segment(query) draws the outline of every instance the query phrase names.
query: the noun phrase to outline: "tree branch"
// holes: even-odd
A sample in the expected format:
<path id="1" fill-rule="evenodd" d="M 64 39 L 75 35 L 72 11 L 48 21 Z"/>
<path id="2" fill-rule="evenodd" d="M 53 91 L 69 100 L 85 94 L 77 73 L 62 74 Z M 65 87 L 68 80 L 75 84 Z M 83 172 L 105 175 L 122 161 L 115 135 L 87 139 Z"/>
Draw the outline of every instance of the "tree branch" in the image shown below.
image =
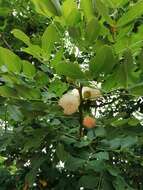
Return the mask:
<path id="1" fill-rule="evenodd" d="M 83 119 L 83 105 L 82 92 L 82 86 L 81 84 L 79 88 L 78 91 L 79 89 L 80 100 L 79 113 L 79 121 L 80 125 L 79 132 L 79 138 L 83 137 L 82 136 L 83 128 L 83 123 L 82 125 Z"/>

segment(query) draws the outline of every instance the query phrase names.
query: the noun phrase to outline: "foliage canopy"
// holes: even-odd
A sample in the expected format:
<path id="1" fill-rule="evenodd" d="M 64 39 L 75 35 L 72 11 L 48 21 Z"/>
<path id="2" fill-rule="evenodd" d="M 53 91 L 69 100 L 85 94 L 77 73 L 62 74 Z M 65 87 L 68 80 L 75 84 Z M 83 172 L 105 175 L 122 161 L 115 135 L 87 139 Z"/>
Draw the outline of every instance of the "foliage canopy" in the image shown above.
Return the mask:
<path id="1" fill-rule="evenodd" d="M 53 190 L 83 190 L 139 190 L 143 189 L 143 139 L 143 59 L 143 0 L 82 0 L 78 1 L 72 0 L 0 0 L 0 118 L 1 124 L 0 133 L 0 189 L 5 190 L 38 190 L 42 189 Z M 58 101 L 73 89 L 79 94 L 79 104 L 73 114 L 65 115 Z M 96 98 L 94 88 L 100 92 Z M 83 93 L 85 87 L 90 91 Z M 88 98 L 93 95 L 93 99 Z M 67 94 L 70 97 L 75 96 Z"/>

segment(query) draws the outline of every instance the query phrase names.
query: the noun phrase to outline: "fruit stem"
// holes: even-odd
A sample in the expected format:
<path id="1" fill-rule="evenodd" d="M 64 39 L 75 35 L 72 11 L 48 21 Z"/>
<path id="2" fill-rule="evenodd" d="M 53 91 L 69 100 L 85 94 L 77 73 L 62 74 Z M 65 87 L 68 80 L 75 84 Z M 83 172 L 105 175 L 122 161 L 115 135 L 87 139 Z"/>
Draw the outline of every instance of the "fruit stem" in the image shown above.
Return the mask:
<path id="1" fill-rule="evenodd" d="M 79 138 L 83 137 L 82 136 L 83 128 L 82 121 L 83 123 L 83 111 L 82 107 L 83 109 L 83 104 L 82 91 L 82 86 L 81 84 L 78 90 L 79 90 L 80 101 L 79 112 L 79 121 L 80 125 L 79 132 Z"/>

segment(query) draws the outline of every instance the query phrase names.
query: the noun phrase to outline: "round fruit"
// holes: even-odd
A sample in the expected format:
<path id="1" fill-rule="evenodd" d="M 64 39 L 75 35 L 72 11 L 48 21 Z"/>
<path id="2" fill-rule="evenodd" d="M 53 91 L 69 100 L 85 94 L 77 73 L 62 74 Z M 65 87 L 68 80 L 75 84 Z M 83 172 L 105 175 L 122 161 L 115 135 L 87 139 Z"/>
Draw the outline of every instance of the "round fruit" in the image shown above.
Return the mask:
<path id="1" fill-rule="evenodd" d="M 93 117 L 87 116 L 85 116 L 83 120 L 83 126 L 87 128 L 94 128 L 96 125 L 96 121 Z"/>

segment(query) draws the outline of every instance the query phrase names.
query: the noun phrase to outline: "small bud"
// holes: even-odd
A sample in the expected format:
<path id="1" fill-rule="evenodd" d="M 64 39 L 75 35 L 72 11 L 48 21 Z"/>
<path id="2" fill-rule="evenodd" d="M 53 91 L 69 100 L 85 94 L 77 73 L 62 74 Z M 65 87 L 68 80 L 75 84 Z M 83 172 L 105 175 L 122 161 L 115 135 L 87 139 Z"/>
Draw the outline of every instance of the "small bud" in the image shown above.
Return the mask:
<path id="1" fill-rule="evenodd" d="M 84 99 L 96 99 L 102 96 L 102 95 L 99 89 L 96 89 L 88 87 L 83 87 L 82 91 L 82 95 Z"/>
<path id="2" fill-rule="evenodd" d="M 48 183 L 44 180 L 39 179 L 41 180 L 39 180 L 40 184 L 44 187 L 47 187 Z"/>

